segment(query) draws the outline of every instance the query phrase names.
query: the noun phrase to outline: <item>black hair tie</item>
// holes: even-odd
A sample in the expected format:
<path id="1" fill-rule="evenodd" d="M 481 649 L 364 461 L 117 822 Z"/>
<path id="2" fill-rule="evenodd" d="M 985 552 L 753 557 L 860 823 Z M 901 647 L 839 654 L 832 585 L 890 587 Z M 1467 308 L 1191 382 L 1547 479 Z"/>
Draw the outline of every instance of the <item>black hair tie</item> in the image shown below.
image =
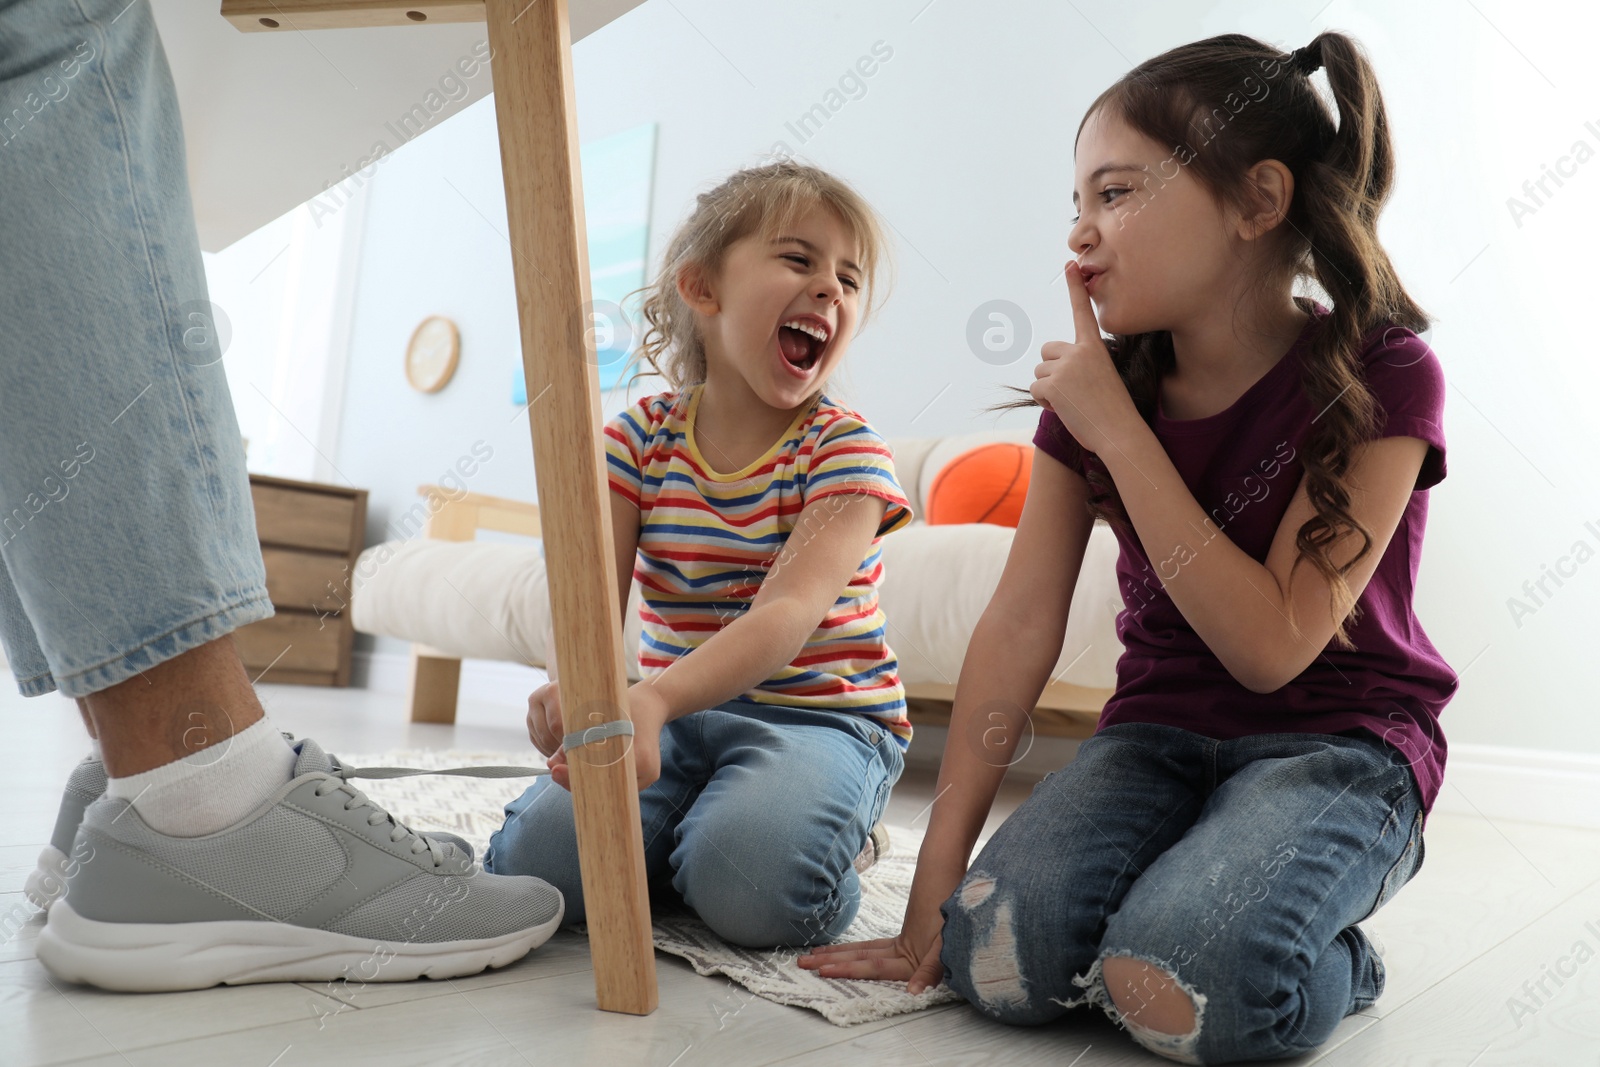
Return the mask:
<path id="1" fill-rule="evenodd" d="M 1294 69 L 1308 76 L 1322 67 L 1321 47 L 1318 43 L 1314 42 L 1295 50 L 1291 53 L 1288 63 Z"/>

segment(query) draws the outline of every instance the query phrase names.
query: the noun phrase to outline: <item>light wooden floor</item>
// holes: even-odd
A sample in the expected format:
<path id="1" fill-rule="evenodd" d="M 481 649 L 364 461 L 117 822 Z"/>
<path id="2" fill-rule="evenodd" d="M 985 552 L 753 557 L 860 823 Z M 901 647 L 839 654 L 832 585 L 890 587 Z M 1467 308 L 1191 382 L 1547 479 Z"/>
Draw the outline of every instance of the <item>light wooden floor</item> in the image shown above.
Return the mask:
<path id="1" fill-rule="evenodd" d="M 375 986 L 337 1000 L 323 986 L 267 985 L 148 996 L 108 994 L 55 981 L 33 957 L 40 918 L 0 926 L 0 1064 L 244 1064 L 279 1067 L 297 1064 L 696 1064 L 1054 1064 L 1075 1067 L 1166 1063 L 1144 1052 L 1098 1012 L 1084 1010 L 1049 1028 L 1021 1029 L 993 1025 L 962 1004 L 850 1029 L 834 1027 L 810 1012 L 771 1004 L 722 979 L 701 977 L 676 958 L 659 955 L 660 1009 L 640 1019 L 597 1012 L 584 941 L 564 932 L 516 965 L 463 980 Z M 1367 926 L 1384 942 L 1389 986 L 1378 1006 L 1344 1023 L 1318 1053 L 1293 1062 L 1343 1067 L 1600 1065 L 1600 834 L 1535 824 L 1441 815 L 1429 820 L 1425 869 Z M 24 702 L 6 680 L 0 687 L 0 738 L 8 763 L 0 789 L 0 917 L 34 912 L 19 890 L 53 824 L 63 780 L 86 747 L 74 707 L 54 696 Z M 457 727 L 409 726 L 395 698 L 367 692 L 261 687 L 274 721 L 337 752 L 416 746 L 514 748 L 526 746 L 519 709 L 468 705 Z M 932 799 L 931 775 L 909 772 L 895 791 L 888 823 L 910 824 Z M 1008 783 L 990 829 L 1027 794 L 1031 783 Z M 1511 998 L 1529 1009 L 1513 1017 Z"/>

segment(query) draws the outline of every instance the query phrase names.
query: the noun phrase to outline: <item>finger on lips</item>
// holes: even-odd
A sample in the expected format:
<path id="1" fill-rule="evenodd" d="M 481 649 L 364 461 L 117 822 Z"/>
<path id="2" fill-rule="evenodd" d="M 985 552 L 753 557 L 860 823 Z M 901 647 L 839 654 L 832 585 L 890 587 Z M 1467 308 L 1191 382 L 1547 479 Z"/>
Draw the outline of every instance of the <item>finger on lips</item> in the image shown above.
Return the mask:
<path id="1" fill-rule="evenodd" d="M 1069 264 L 1067 271 L 1069 294 L 1074 313 L 1075 335 L 1075 343 L 1082 344 L 1100 338 L 1100 332 L 1097 317 L 1083 277 L 1082 272 L 1075 261 Z"/>

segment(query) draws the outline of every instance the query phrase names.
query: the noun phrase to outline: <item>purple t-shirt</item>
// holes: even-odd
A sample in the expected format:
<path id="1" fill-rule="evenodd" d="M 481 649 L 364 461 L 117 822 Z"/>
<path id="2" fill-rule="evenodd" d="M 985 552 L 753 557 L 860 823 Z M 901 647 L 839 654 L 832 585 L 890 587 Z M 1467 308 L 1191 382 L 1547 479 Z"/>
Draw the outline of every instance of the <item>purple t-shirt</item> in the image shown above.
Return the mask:
<path id="1" fill-rule="evenodd" d="M 1378 437 L 1418 437 L 1430 446 L 1403 516 L 1360 600 L 1361 615 L 1346 631 L 1356 648 L 1342 651 L 1332 643 L 1297 678 L 1273 693 L 1255 694 L 1232 677 L 1175 606 L 1138 540 L 1121 534 L 1117 576 L 1125 607 L 1116 620 L 1124 652 L 1118 661 L 1116 689 L 1102 711 L 1097 730 L 1123 721 L 1167 724 L 1221 740 L 1266 733 L 1365 733 L 1377 736 L 1399 752 L 1413 770 L 1426 813 L 1441 787 L 1447 745 L 1437 717 L 1457 689 L 1457 677 L 1429 640 L 1412 609 L 1430 489 L 1447 474 L 1442 419 L 1445 384 L 1439 360 L 1426 343 L 1408 328 L 1377 328 L 1362 341 L 1366 381 L 1381 408 Z M 1300 450 L 1316 413 L 1299 387 L 1300 356 L 1328 309 L 1316 303 L 1315 315 L 1287 354 L 1226 410 L 1201 419 L 1174 420 L 1158 410 L 1153 430 L 1184 482 L 1215 525 L 1205 536 L 1223 535 L 1262 564 L 1303 475 Z M 1043 411 L 1033 443 L 1082 476 L 1086 461 L 1106 470 L 1097 456 L 1082 449 L 1054 413 Z M 1161 562 L 1170 576 L 1177 559 Z"/>

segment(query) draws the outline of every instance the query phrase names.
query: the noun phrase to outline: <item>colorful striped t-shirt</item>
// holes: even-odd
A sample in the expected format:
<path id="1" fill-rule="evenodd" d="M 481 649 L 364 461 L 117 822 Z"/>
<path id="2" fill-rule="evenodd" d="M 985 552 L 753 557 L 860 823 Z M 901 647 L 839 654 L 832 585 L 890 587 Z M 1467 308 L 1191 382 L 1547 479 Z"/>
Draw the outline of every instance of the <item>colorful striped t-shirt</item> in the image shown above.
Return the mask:
<path id="1" fill-rule="evenodd" d="M 694 386 L 645 398 L 606 423 L 605 442 L 610 489 L 639 507 L 641 519 L 635 575 L 642 590 L 640 664 L 643 676 L 658 674 L 749 608 L 765 576 L 794 537 L 809 536 L 794 529 L 805 508 L 826 497 L 866 494 L 888 501 L 883 520 L 864 560 L 795 659 L 765 682 L 737 698 L 748 702 L 859 713 L 877 718 L 904 748 L 912 737 L 896 658 L 888 645 L 877 593 L 882 571 L 879 538 L 910 523 L 911 509 L 896 479 L 888 444 L 858 414 L 821 396 L 800 415 L 768 453 L 739 472 L 720 474 L 703 459 L 692 432 L 700 388 Z"/>

